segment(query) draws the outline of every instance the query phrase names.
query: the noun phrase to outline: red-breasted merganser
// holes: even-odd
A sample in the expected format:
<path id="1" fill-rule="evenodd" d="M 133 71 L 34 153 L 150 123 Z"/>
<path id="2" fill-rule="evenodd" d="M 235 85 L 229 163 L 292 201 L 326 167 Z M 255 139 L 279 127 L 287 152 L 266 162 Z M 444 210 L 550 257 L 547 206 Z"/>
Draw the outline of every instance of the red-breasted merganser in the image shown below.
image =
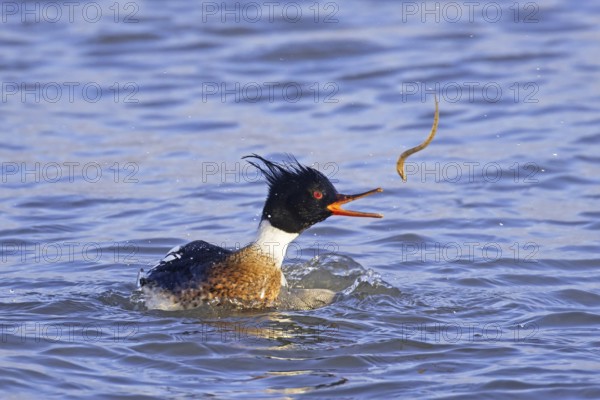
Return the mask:
<path id="1" fill-rule="evenodd" d="M 281 267 L 288 244 L 309 227 L 334 215 L 381 218 L 381 214 L 345 210 L 341 208 L 343 204 L 383 190 L 379 188 L 355 195 L 340 195 L 328 178 L 315 169 L 299 164 L 295 159 L 290 163 L 283 164 L 272 162 L 254 154 L 242 158 L 258 160 L 263 166 L 254 161 L 247 161 L 263 173 L 269 183 L 269 192 L 264 206 L 256 240 L 247 246 L 234 252 L 199 240 L 172 249 L 165 258 L 138 280 L 138 285 L 143 291 L 147 307 L 172 310 L 195 308 L 205 303 L 216 304 L 230 303 L 246 308 L 276 307 L 281 287 L 287 285 Z"/>

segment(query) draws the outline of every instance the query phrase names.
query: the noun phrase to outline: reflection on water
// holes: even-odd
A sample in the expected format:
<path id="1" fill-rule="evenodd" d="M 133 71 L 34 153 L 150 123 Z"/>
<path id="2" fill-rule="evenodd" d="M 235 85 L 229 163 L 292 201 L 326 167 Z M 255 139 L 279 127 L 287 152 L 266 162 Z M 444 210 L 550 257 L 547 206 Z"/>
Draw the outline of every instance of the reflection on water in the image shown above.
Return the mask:
<path id="1" fill-rule="evenodd" d="M 6 2 L 1 11 L 0 114 L 2 118 L 0 219 L 2 391 L 23 399 L 42 392 L 55 397 L 128 397 L 180 397 L 194 395 L 277 397 L 308 393 L 323 397 L 501 396 L 572 398 L 600 396 L 596 377 L 600 297 L 597 271 L 599 178 L 597 95 L 597 5 L 591 3 L 537 2 L 486 2 L 479 4 L 383 1 L 248 3 L 145 2 L 104 3 Z M 173 246 L 198 239 L 235 249 L 253 239 L 267 187 L 240 158 L 252 152 L 281 161 L 288 152 L 326 174 L 342 192 L 357 192 L 380 186 L 386 190 L 369 208 L 386 216 L 377 222 L 332 217 L 303 234 L 289 251 L 285 273 L 297 289 L 327 288 L 339 292 L 332 305 L 313 310 L 244 312 L 208 309 L 180 312 L 148 311 L 132 295 L 137 270 L 153 264 Z M 434 93 L 440 100 L 440 130 L 430 147 L 407 160 L 408 183 L 402 183 L 394 168 L 399 153 L 421 142 L 430 128 Z"/>

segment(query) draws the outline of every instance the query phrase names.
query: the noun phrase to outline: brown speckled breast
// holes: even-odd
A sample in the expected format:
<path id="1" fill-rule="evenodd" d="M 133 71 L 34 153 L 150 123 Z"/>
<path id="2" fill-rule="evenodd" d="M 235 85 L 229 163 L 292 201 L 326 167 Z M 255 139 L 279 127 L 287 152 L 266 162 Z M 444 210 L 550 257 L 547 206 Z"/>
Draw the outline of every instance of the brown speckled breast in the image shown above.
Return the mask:
<path id="1" fill-rule="evenodd" d="M 185 283 L 169 288 L 161 287 L 160 282 L 150 282 L 153 290 L 159 290 L 177 309 L 188 309 L 198 307 L 204 302 L 217 303 L 217 304 L 228 303 L 247 308 L 259 308 L 273 306 L 279 294 L 281 286 L 281 270 L 275 264 L 273 259 L 253 246 L 248 246 L 226 256 L 221 260 L 202 266 L 202 273 Z"/>

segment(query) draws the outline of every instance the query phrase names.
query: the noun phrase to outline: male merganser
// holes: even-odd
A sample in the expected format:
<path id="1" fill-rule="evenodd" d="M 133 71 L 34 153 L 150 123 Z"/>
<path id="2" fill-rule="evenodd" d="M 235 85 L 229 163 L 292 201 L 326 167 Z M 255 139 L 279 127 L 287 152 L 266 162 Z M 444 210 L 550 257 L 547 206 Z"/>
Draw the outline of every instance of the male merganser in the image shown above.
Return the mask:
<path id="1" fill-rule="evenodd" d="M 229 303 L 246 308 L 275 307 L 281 287 L 288 285 L 281 271 L 286 248 L 298 235 L 311 226 L 333 215 L 382 218 L 382 214 L 359 212 L 342 209 L 341 205 L 383 190 L 379 188 L 355 195 L 340 195 L 328 178 L 315 169 L 299 164 L 293 157 L 291 163 L 283 164 L 272 162 L 254 154 L 242 158 L 262 161 L 264 167 L 253 161 L 247 161 L 263 173 L 269 183 L 269 191 L 263 211 L 256 240 L 247 246 L 234 252 L 199 240 L 174 248 L 145 276 L 138 278 L 138 285 L 144 294 L 147 307 L 172 310 L 196 308 L 206 302 L 213 304 Z"/>

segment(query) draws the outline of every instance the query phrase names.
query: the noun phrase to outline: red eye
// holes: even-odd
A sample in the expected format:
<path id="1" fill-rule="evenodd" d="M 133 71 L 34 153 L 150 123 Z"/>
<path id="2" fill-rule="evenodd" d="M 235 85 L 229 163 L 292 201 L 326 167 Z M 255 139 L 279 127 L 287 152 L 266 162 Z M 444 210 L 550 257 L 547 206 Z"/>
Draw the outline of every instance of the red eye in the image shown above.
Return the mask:
<path id="1" fill-rule="evenodd" d="M 313 194 L 314 198 L 317 199 L 321 199 L 323 196 L 322 192 L 318 191 L 314 191 Z"/>

